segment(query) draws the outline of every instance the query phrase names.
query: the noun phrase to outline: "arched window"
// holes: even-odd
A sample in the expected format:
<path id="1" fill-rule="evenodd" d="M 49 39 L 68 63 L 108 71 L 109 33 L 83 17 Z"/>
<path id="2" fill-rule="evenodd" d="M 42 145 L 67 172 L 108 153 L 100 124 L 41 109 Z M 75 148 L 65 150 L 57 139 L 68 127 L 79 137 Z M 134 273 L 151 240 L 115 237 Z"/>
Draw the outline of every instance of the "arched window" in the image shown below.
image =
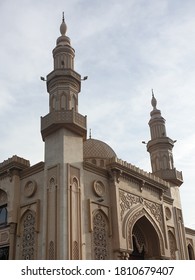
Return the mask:
<path id="1" fill-rule="evenodd" d="M 2 205 L 4 206 L 0 206 L 0 227 L 8 225 L 7 224 L 7 205 Z"/>
<path id="2" fill-rule="evenodd" d="M 167 157 L 165 154 L 163 157 L 163 169 L 170 168 L 172 167 L 170 165 L 169 167 L 167 163 L 168 161 Z"/>
<path id="3" fill-rule="evenodd" d="M 60 100 L 60 109 L 65 110 L 67 109 L 67 98 L 65 94 L 66 93 L 62 93 Z"/>
<path id="4" fill-rule="evenodd" d="M 71 253 L 71 257 L 69 257 L 73 260 L 77 260 L 81 259 L 81 206 L 80 195 L 79 180 L 76 176 L 72 178 L 72 183 L 70 187 L 70 207 L 71 211 L 70 212 L 70 218 L 71 224 L 70 229 L 71 245 L 70 243 Z"/>
<path id="5" fill-rule="evenodd" d="M 193 249 L 190 243 L 187 247 L 188 248 L 188 252 L 189 260 L 193 260 L 194 258 L 194 254 Z"/>
<path id="6" fill-rule="evenodd" d="M 177 249 L 176 242 L 175 238 L 172 232 L 169 230 L 168 233 L 169 243 L 170 251 L 171 259 L 176 260 L 176 253 Z"/>
<path id="7" fill-rule="evenodd" d="M 73 95 L 72 100 L 72 107 L 76 112 L 77 110 L 77 99 L 75 95 Z"/>
<path id="8" fill-rule="evenodd" d="M 50 111 L 54 111 L 56 108 L 55 109 L 56 105 L 56 100 L 54 94 L 51 98 L 51 99 L 50 103 L 51 101 L 50 106 Z"/>
<path id="9" fill-rule="evenodd" d="M 0 190 L 0 227 L 6 226 L 7 224 L 7 220 L 8 216 L 7 211 L 7 201 L 8 203 L 7 193 L 1 189 Z"/>

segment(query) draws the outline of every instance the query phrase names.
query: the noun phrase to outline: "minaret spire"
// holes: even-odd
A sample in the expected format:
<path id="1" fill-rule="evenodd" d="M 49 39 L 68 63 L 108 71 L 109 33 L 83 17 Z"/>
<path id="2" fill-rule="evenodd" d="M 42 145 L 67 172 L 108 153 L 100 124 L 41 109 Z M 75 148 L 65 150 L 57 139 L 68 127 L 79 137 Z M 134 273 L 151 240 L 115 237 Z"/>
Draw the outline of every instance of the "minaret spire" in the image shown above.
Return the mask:
<path id="1" fill-rule="evenodd" d="M 66 22 L 65 24 L 64 11 L 62 14 L 62 22 L 60 27 L 60 31 L 62 36 L 65 36 L 67 29 Z"/>
<path id="2" fill-rule="evenodd" d="M 154 93 L 152 88 L 152 98 L 151 103 L 153 107 L 154 111 L 156 109 L 157 101 L 155 97 L 154 98 Z"/>
<path id="3" fill-rule="evenodd" d="M 151 117 L 149 123 L 151 139 L 147 144 L 147 150 L 150 154 L 152 170 L 153 173 L 163 179 L 171 182 L 178 186 L 183 183 L 182 173 L 177 171 L 174 166 L 172 150 L 174 146 L 175 141 L 174 141 L 167 136 L 165 123 L 165 119 L 161 116 L 161 111 L 157 109 L 157 102 L 152 89 L 152 97 L 151 104 L 153 108 L 150 114 Z"/>

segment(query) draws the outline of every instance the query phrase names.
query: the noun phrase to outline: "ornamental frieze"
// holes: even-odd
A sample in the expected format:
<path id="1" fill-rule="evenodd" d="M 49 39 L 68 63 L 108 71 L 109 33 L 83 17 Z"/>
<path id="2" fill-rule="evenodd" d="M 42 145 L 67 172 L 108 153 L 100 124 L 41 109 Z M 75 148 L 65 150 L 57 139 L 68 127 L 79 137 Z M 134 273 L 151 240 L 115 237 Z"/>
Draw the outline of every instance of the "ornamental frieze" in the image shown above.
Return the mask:
<path id="1" fill-rule="evenodd" d="M 119 190 L 120 207 L 120 211 L 121 221 L 122 221 L 125 215 L 128 211 L 133 209 L 135 206 L 140 204 L 141 205 L 146 209 L 148 210 L 148 211 L 151 215 L 156 221 L 163 230 L 163 216 L 162 209 L 161 205 L 143 198 L 129 193 L 122 190 Z"/>
<path id="2" fill-rule="evenodd" d="M 121 222 L 123 219 L 124 215 L 126 212 L 127 211 L 131 208 L 132 208 L 132 206 L 137 204 L 140 203 L 140 199 L 139 197 L 123 191 L 121 190 L 119 190 L 119 194 L 120 204 L 121 212 L 120 210 Z"/>
<path id="3" fill-rule="evenodd" d="M 150 212 L 155 219 L 159 224 L 160 226 L 162 223 L 162 209 L 160 205 L 156 203 L 145 200 L 144 201 L 144 205 Z"/>

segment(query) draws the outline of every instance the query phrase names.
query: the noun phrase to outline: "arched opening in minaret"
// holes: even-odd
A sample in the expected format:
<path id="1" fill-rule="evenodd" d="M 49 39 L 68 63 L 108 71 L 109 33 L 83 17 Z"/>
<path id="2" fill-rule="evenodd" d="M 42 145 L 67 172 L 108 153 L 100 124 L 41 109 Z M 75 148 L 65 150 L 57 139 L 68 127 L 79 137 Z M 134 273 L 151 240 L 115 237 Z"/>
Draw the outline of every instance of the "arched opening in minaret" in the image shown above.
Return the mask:
<path id="1" fill-rule="evenodd" d="M 158 235 L 155 229 L 149 220 L 144 216 L 143 216 L 136 222 L 133 228 L 132 234 L 132 238 L 133 250 L 131 254 L 129 259 L 134 260 L 161 259 L 160 255 L 160 244 Z"/>
<path id="2" fill-rule="evenodd" d="M 72 100 L 72 110 L 73 108 L 76 112 L 77 110 L 77 99 L 75 95 L 73 95 Z"/>
<path id="3" fill-rule="evenodd" d="M 64 91 L 61 95 L 60 102 L 60 109 L 62 110 L 66 110 L 67 104 L 67 99 L 65 94 Z"/>
<path id="4" fill-rule="evenodd" d="M 56 105 L 56 100 L 54 95 L 51 96 L 50 105 L 50 110 L 51 112 L 55 110 L 56 108 L 55 109 Z"/>

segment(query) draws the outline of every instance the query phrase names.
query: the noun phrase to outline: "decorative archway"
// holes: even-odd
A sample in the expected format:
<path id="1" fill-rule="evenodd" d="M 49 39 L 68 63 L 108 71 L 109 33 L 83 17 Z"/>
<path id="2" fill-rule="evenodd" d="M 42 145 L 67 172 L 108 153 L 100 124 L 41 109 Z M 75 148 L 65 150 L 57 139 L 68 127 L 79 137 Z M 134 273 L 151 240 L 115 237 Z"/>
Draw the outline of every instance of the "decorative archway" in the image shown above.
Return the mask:
<path id="1" fill-rule="evenodd" d="M 160 247 L 160 243 L 158 235 L 155 229 L 151 223 L 146 217 L 145 215 L 136 221 L 136 222 L 133 227 L 132 234 L 132 241 L 133 249 L 131 254 L 130 255 L 130 259 L 138 259 L 136 260 L 143 259 L 160 259 L 161 257 Z"/>
<path id="2" fill-rule="evenodd" d="M 149 214 L 145 208 L 140 208 L 130 214 L 126 224 L 126 235 L 125 237 L 127 241 L 127 248 L 130 253 L 130 259 L 162 259 L 165 253 L 165 249 L 163 235 L 160 228 L 154 218 Z"/>

